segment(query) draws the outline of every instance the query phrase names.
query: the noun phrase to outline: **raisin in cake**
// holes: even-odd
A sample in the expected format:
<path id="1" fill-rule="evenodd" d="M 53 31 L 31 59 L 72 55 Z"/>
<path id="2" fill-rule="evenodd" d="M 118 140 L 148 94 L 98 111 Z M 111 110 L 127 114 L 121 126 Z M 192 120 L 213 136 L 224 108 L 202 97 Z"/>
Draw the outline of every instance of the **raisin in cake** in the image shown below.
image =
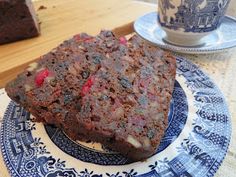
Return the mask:
<path id="1" fill-rule="evenodd" d="M 7 93 L 14 101 L 20 104 L 34 115 L 37 121 L 55 125 L 60 128 L 73 139 L 84 140 L 89 140 L 101 143 L 114 150 L 118 151 L 122 154 L 134 160 L 143 160 L 155 153 L 167 126 L 167 117 L 175 79 L 176 65 L 176 59 L 168 53 L 147 44 L 139 37 L 135 35 L 128 42 L 124 38 L 118 39 L 109 31 L 103 31 L 97 36 L 93 37 L 83 33 L 75 36 L 71 39 L 66 41 L 44 56 L 40 57 L 38 61 L 30 64 L 28 68 L 14 80 L 7 84 L 6 89 Z"/>
<path id="2" fill-rule="evenodd" d="M 37 21 L 36 16 L 31 0 L 0 0 L 0 44 L 1 44 L 7 43 L 19 40 L 37 36 L 39 35 L 39 26 Z"/>

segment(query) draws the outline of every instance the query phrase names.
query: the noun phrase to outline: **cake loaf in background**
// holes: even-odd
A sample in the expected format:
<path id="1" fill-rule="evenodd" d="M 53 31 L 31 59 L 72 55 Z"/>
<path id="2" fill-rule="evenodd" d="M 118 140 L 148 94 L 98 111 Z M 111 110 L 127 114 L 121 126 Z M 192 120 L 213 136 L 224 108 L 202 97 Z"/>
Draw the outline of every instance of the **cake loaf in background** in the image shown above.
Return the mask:
<path id="1" fill-rule="evenodd" d="M 39 25 L 36 16 L 34 8 L 32 3 L 31 0 L 0 0 L 0 44 L 2 44 L 20 40 L 29 38 L 34 37 L 39 35 Z"/>

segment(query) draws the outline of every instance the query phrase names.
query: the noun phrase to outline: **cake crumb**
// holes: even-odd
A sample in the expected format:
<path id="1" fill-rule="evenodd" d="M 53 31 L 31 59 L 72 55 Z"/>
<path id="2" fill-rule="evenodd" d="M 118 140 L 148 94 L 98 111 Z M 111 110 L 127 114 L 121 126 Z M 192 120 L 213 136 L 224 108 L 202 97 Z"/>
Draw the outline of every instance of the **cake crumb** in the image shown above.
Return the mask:
<path id="1" fill-rule="evenodd" d="M 42 5 L 38 8 L 38 12 L 39 10 L 43 10 L 47 9 L 47 7 L 43 5 Z"/>

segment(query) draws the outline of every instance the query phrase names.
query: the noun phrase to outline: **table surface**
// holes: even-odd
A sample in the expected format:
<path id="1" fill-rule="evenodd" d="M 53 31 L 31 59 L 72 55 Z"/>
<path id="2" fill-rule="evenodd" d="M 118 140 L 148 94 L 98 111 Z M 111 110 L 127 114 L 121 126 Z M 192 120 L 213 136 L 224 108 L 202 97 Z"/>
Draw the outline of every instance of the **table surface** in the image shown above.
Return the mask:
<path id="1" fill-rule="evenodd" d="M 41 26 L 42 34 L 39 38 L 32 39 L 11 44 L 0 46 L 0 87 L 4 87 L 4 84 L 22 70 L 26 65 L 37 57 L 45 53 L 57 45 L 62 41 L 73 35 L 73 34 L 85 31 L 90 34 L 94 34 L 98 33 L 100 29 L 110 29 L 117 28 L 114 30 L 123 35 L 132 32 L 132 29 L 129 24 L 144 13 L 155 11 L 157 8 L 155 4 L 144 3 L 139 1 L 123 0 L 94 0 L 79 1 L 75 0 L 37 0 L 34 5 L 40 21 L 42 22 Z M 220 53 L 199 55 L 180 54 L 199 66 L 204 71 L 208 74 L 219 87 L 223 93 L 228 104 L 232 123 L 232 136 L 228 152 L 223 163 L 215 176 L 217 177 L 224 176 L 231 177 L 236 176 L 236 76 L 236 47 Z M 0 152 L 0 177 L 5 177 L 9 176 Z M 236 16 L 236 1 L 231 1 L 228 12 L 229 15 Z M 83 14 L 83 16 L 70 19 L 74 14 L 71 15 L 71 11 L 75 11 L 78 8 L 77 14 Z M 38 11 L 37 9 L 41 5 L 45 5 L 47 9 Z M 155 2 L 155 0 L 142 0 L 144 1 Z M 60 20 L 60 24 L 52 24 Z M 66 4 L 71 4 L 65 8 L 63 7 Z M 55 30 L 55 25 L 60 28 Z M 64 28 L 68 26 L 71 28 Z M 56 33 L 52 32 L 56 30 Z M 1 122 L 2 117 L 0 117 Z"/>

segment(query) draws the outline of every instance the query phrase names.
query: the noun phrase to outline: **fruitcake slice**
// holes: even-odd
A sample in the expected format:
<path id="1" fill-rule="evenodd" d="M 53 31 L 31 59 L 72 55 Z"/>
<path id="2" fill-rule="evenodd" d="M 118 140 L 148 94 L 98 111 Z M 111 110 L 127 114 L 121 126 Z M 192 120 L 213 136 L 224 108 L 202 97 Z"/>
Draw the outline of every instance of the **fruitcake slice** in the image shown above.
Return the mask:
<path id="1" fill-rule="evenodd" d="M 60 128 L 73 139 L 84 140 L 90 140 L 99 142 L 120 153 L 134 160 L 143 160 L 155 153 L 167 126 L 167 117 L 175 79 L 176 63 L 175 58 L 168 53 L 161 50 L 146 43 L 139 37 L 135 35 L 128 42 L 123 38 L 117 39 L 111 31 L 103 31 L 95 37 L 82 33 L 64 42 L 56 48 L 47 54 L 41 57 L 34 63 L 30 64 L 28 68 L 14 80 L 7 85 L 6 90 L 10 97 L 29 111 L 36 117 L 36 121 L 55 125 Z"/>

